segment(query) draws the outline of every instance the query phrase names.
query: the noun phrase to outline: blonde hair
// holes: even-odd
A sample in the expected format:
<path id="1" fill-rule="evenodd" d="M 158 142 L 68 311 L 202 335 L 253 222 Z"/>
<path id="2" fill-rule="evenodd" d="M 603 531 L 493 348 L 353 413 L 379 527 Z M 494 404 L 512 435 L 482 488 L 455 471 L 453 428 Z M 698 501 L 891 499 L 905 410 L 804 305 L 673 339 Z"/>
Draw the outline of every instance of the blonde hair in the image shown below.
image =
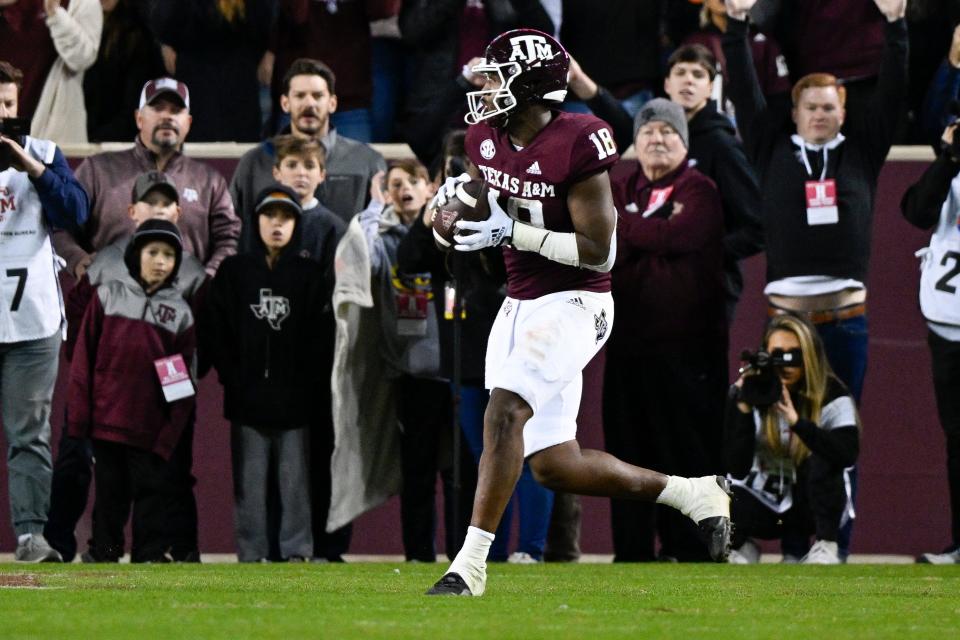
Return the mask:
<path id="1" fill-rule="evenodd" d="M 245 0 L 217 0 L 217 7 L 220 14 L 225 18 L 227 22 L 232 23 L 245 18 Z"/>
<path id="2" fill-rule="evenodd" d="M 814 327 L 801 318 L 791 315 L 775 316 L 768 324 L 763 339 L 763 348 L 766 349 L 772 334 L 778 331 L 786 331 L 795 335 L 798 339 L 802 353 L 803 375 L 798 385 L 797 391 L 796 410 L 800 418 L 819 424 L 829 379 L 835 376 L 828 362 L 823 344 Z M 810 450 L 792 431 L 789 443 L 786 447 L 782 444 L 779 426 L 779 413 L 771 407 L 761 412 L 761 433 L 771 451 L 778 456 L 789 456 L 798 465 L 810 455 Z"/>

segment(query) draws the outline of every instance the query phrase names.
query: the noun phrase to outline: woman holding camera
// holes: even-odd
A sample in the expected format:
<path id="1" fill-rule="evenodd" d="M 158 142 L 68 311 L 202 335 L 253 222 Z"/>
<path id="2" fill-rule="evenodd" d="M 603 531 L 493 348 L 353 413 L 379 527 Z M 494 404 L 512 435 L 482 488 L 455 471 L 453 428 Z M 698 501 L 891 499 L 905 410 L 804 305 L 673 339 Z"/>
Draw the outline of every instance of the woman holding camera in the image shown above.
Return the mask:
<path id="1" fill-rule="evenodd" d="M 758 562 L 760 550 L 750 538 L 779 539 L 808 546 L 811 532 L 817 539 L 801 562 L 813 564 L 839 564 L 837 538 L 842 519 L 851 512 L 844 470 L 855 463 L 859 450 L 859 419 L 853 397 L 830 369 L 819 334 L 805 321 L 792 315 L 774 316 L 766 330 L 761 350 L 769 354 L 769 366 L 775 376 L 773 390 L 780 386 L 779 396 L 762 398 L 764 366 L 750 366 L 736 382 L 725 421 L 723 451 L 724 463 L 733 481 L 735 495 L 731 515 L 735 525 L 730 562 L 735 563 Z"/>

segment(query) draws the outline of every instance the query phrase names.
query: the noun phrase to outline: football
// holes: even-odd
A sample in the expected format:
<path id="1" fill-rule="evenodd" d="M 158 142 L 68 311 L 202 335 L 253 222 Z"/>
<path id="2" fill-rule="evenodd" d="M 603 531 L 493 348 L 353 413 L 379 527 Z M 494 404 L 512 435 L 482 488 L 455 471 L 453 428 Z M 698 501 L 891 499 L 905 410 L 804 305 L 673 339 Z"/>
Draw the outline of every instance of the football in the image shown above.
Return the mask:
<path id="1" fill-rule="evenodd" d="M 434 238 L 438 246 L 445 250 L 451 249 L 455 243 L 454 237 L 456 233 L 455 224 L 458 220 L 479 221 L 487 219 L 489 215 L 489 204 L 487 200 L 488 182 L 478 179 L 474 179 L 468 182 L 457 184 L 455 194 L 439 207 L 434 216 L 432 225 Z"/>

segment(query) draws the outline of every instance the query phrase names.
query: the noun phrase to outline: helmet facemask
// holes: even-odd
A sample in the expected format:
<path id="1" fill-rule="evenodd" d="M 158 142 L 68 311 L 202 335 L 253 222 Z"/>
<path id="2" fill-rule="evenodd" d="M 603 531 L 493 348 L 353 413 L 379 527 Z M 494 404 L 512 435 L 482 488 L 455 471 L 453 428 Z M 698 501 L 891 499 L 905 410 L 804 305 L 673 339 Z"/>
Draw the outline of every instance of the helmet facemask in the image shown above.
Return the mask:
<path id="1" fill-rule="evenodd" d="M 498 127 L 505 126 L 510 111 L 517 107 L 518 101 L 511 89 L 511 85 L 523 70 L 518 62 L 494 63 L 484 60 L 470 70 L 474 73 L 489 76 L 496 76 L 499 80 L 499 85 L 495 88 L 467 92 L 468 110 L 464 120 L 469 125 L 473 125 L 485 120 L 495 119 L 491 124 Z M 489 108 L 484 101 L 484 96 L 490 96 L 493 107 Z"/>

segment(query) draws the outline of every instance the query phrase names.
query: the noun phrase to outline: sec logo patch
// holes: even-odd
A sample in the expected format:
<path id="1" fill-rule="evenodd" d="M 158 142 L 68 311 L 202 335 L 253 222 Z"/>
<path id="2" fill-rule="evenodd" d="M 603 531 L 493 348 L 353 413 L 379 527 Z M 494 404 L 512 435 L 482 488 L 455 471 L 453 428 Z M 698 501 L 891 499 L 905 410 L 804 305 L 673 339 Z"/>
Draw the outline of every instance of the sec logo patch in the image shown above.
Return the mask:
<path id="1" fill-rule="evenodd" d="M 491 159 L 495 156 L 496 150 L 494 143 L 491 139 L 486 139 L 481 143 L 480 148 L 480 152 L 482 157 L 487 160 Z"/>

